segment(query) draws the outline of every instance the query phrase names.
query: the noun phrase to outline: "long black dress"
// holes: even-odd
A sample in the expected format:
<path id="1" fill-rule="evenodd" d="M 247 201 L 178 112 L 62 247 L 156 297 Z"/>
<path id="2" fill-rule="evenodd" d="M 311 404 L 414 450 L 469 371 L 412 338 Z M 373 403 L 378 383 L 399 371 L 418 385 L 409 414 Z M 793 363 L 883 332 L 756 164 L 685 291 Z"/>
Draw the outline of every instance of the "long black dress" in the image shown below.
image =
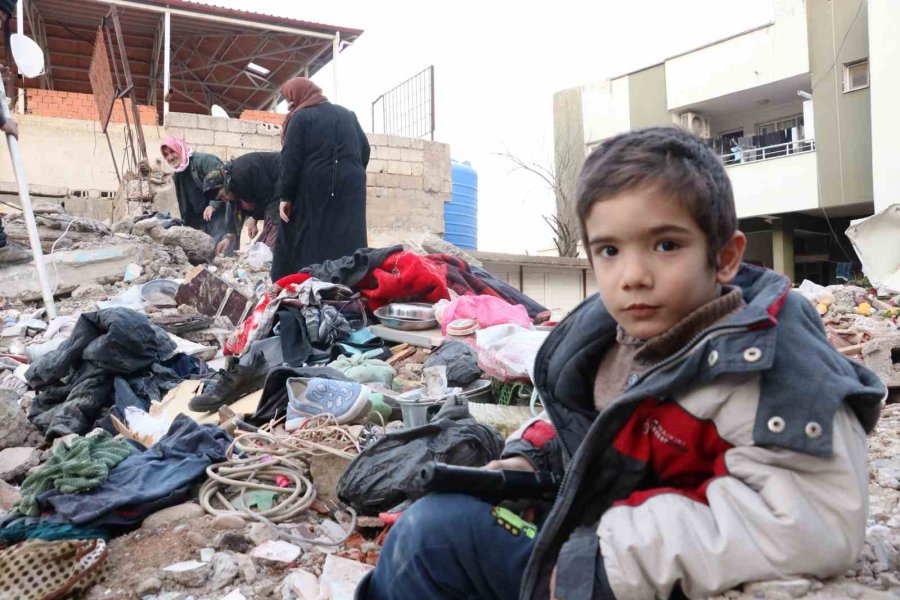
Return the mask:
<path id="1" fill-rule="evenodd" d="M 231 176 L 230 190 L 238 201 L 242 201 L 253 206 L 250 216 L 259 221 L 278 218 L 278 199 L 276 195 L 276 187 L 281 175 L 281 154 L 277 152 L 253 152 L 234 159 L 231 164 Z M 242 207 L 242 213 L 248 214 L 246 209 Z"/>
<path id="2" fill-rule="evenodd" d="M 273 281 L 297 272 L 310 265 L 351 255 L 354 251 L 367 245 L 366 220 L 366 170 L 370 150 L 368 141 L 354 114 L 345 108 L 329 103 L 299 110 L 289 122 L 281 155 L 281 177 L 277 190 L 277 198 L 291 200 L 291 215 L 288 223 L 280 222 L 271 275 Z"/>

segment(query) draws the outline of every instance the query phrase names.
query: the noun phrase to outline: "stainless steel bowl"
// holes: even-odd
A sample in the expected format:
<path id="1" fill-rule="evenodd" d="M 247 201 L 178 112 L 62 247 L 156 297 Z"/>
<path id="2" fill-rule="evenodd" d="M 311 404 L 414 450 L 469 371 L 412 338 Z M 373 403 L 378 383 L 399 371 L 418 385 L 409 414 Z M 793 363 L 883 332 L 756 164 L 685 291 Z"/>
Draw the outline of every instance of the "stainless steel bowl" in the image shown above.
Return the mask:
<path id="1" fill-rule="evenodd" d="M 433 318 L 426 320 L 411 319 L 392 316 L 388 313 L 389 306 L 377 309 L 374 313 L 381 323 L 386 326 L 395 329 L 409 331 L 430 330 L 438 327 L 437 319 Z"/>
<path id="2" fill-rule="evenodd" d="M 435 311 L 433 305 L 422 303 L 393 303 L 385 307 L 387 316 L 411 320 L 433 320 L 435 317 Z"/>
<path id="3" fill-rule="evenodd" d="M 490 403 L 492 396 L 492 380 L 478 379 L 465 386 L 462 391 L 462 395 L 468 398 L 469 401 L 479 403 Z"/>

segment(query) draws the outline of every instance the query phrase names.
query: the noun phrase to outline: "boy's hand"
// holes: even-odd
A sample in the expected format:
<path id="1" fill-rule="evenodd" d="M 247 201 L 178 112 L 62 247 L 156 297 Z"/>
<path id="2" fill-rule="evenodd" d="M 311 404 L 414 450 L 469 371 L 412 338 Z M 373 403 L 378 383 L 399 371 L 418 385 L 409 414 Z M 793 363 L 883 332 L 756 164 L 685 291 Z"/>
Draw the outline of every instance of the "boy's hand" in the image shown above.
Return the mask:
<path id="1" fill-rule="evenodd" d="M 515 456 L 505 459 L 492 461 L 483 467 L 481 468 L 488 470 L 512 470 L 534 472 L 536 471 L 535 467 L 525 458 L 521 456 Z"/>
<path id="2" fill-rule="evenodd" d="M 18 124 L 16 120 L 11 117 L 6 120 L 6 123 L 0 129 L 5 133 L 11 135 L 18 140 Z"/>

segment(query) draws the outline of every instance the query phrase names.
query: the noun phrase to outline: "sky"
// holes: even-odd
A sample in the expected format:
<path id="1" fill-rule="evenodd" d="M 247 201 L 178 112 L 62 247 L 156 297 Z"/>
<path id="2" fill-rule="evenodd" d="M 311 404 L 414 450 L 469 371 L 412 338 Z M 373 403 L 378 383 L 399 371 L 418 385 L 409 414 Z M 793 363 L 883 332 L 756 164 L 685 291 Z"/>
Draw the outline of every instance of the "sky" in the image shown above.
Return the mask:
<path id="1" fill-rule="evenodd" d="M 553 150 L 553 93 L 651 65 L 667 58 L 770 21 L 775 0 L 616 0 L 528 2 L 501 0 L 456 0 L 449 2 L 398 0 L 217 0 L 206 3 L 365 30 L 364 34 L 338 57 L 338 91 L 334 93 L 332 67 L 326 67 L 313 78 L 331 99 L 355 112 L 365 130 L 372 130 L 371 103 L 383 93 L 430 65 L 435 67 L 436 141 L 449 143 L 454 160 L 469 161 L 479 176 L 479 250 L 525 254 L 553 248 L 552 234 L 542 218 L 556 210 L 552 193 L 535 175 L 515 170 L 508 160 L 497 155 L 507 151 L 523 159 L 551 166 Z"/>

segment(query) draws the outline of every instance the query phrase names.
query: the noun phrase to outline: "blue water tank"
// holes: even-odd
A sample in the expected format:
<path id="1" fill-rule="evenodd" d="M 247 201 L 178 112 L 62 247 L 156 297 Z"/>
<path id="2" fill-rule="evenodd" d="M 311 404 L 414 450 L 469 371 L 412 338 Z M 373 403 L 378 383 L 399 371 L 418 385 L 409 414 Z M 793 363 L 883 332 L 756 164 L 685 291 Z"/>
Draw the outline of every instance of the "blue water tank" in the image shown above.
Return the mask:
<path id="1" fill-rule="evenodd" d="M 476 250 L 478 243 L 478 229 L 477 225 L 478 203 L 477 185 L 478 181 L 477 173 L 471 166 L 469 162 L 462 162 L 452 161 L 452 191 L 451 202 L 445 204 L 444 216 L 445 228 L 444 239 L 462 249 Z"/>

